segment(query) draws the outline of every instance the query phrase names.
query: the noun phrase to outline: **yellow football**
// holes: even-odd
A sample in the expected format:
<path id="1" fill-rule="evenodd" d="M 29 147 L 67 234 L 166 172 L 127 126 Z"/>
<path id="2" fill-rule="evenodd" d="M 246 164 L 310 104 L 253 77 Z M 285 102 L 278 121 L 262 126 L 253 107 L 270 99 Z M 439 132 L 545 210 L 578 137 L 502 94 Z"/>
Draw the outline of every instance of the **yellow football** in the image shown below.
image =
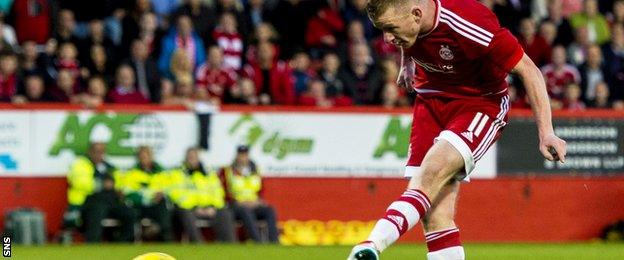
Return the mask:
<path id="1" fill-rule="evenodd" d="M 159 252 L 150 252 L 138 256 L 133 259 L 134 260 L 176 260 L 175 258 L 167 254 Z"/>

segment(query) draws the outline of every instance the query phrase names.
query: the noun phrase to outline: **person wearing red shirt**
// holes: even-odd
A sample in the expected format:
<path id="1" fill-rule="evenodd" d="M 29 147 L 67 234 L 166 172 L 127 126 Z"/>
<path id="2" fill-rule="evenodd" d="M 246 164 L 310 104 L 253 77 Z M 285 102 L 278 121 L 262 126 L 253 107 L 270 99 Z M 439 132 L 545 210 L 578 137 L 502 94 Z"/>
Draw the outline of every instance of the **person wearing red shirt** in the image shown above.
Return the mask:
<path id="1" fill-rule="evenodd" d="M 405 175 L 410 178 L 405 192 L 387 208 L 385 214 L 375 225 L 367 239 L 354 247 L 348 259 L 378 259 L 380 253 L 418 223 L 422 218 L 428 250 L 427 259 L 465 259 L 465 255 L 454 220 L 455 208 L 460 182 L 468 177 L 473 171 L 476 163 L 499 137 L 507 122 L 507 112 L 509 108 L 506 77 L 510 71 L 517 72 L 525 85 L 534 112 L 539 134 L 539 150 L 547 160 L 564 162 L 566 153 L 565 142 L 556 136 L 553 128 L 547 91 L 540 71 L 525 53 L 515 37 L 506 29 L 500 26 L 496 17 L 487 7 L 476 1 L 452 0 L 368 0 L 367 5 L 368 14 L 376 27 L 382 29 L 385 40 L 401 48 L 403 56 L 398 82 L 399 86 L 413 88 L 417 93 L 413 116 L 408 160 Z"/>
<path id="2" fill-rule="evenodd" d="M 525 18 L 521 20 L 520 27 L 520 43 L 526 53 L 537 66 L 542 66 L 550 61 L 550 57 L 551 47 L 542 36 L 536 33 L 536 26 L 534 21 L 530 18 Z"/>
<path id="3" fill-rule="evenodd" d="M 125 104 L 146 104 L 150 101 L 140 92 L 136 90 L 135 85 L 135 77 L 133 69 L 128 65 L 123 64 L 117 69 L 116 78 L 116 85 L 114 89 L 108 94 L 108 101 L 112 103 Z"/>
<path id="4" fill-rule="evenodd" d="M 309 48 L 313 48 L 314 52 L 317 53 L 324 50 L 331 49 L 335 49 L 337 46 L 337 34 L 342 33 L 345 26 L 343 20 L 337 12 L 328 7 L 324 7 L 319 9 L 316 15 L 308 21 L 306 32 L 306 44 Z"/>
<path id="5" fill-rule="evenodd" d="M 241 34 L 237 30 L 237 22 L 236 17 L 231 13 L 227 12 L 222 14 L 218 25 L 213 32 L 213 38 L 224 53 L 224 62 L 223 67 L 237 71 L 242 68 L 242 60 L 244 44 Z"/>
<path id="6" fill-rule="evenodd" d="M 196 88 L 206 90 L 208 94 L 208 98 L 215 98 L 222 102 L 232 86 L 235 84 L 238 76 L 234 70 L 223 67 L 224 60 L 223 57 L 223 52 L 219 46 L 210 46 L 207 51 L 208 55 L 207 62 L 201 65 L 197 70 L 195 74 Z"/>
<path id="7" fill-rule="evenodd" d="M 17 57 L 12 53 L 6 53 L 0 55 L 0 102 L 5 101 L 10 101 L 17 91 L 18 79 L 16 73 L 18 66 Z"/>
<path id="8" fill-rule="evenodd" d="M 286 61 L 277 60 L 274 54 L 275 49 L 272 44 L 268 42 L 258 44 L 258 62 L 247 64 L 242 72 L 242 76 L 249 78 L 253 81 L 256 87 L 256 93 L 259 97 L 261 103 L 265 103 L 287 105 L 291 105 L 295 104 L 295 96 L 294 79 L 292 76 L 292 70 Z"/>
<path id="9" fill-rule="evenodd" d="M 566 63 L 566 49 L 562 46 L 556 46 L 552 52 L 552 62 L 541 68 L 542 73 L 544 76 L 549 96 L 554 99 L 561 101 L 563 101 L 565 89 L 568 84 L 574 83 L 579 84 L 581 80 L 580 74 L 577 68 L 571 65 Z"/>
<path id="10" fill-rule="evenodd" d="M 44 44 L 50 35 L 51 21 L 51 7 L 50 0 L 14 0 L 11 12 L 14 18 L 13 24 L 17 35 L 18 42 L 30 41 L 34 41 L 39 44 Z"/>

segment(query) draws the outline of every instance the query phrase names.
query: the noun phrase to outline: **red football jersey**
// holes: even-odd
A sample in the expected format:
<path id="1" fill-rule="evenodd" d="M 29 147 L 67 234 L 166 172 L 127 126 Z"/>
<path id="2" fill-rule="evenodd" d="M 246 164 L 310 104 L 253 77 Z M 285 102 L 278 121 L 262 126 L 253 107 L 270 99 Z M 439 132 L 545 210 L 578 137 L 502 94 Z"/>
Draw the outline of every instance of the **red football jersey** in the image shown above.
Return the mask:
<path id="1" fill-rule="evenodd" d="M 452 97 L 471 97 L 505 95 L 507 89 L 506 76 L 521 59 L 524 52 L 517 40 L 508 30 L 500 26 L 496 17 L 491 11 L 479 2 L 472 0 L 433 0 L 436 5 L 435 25 L 431 31 L 419 37 L 414 45 L 406 51 L 416 64 L 415 89 L 419 94 L 430 95 L 438 95 Z"/>

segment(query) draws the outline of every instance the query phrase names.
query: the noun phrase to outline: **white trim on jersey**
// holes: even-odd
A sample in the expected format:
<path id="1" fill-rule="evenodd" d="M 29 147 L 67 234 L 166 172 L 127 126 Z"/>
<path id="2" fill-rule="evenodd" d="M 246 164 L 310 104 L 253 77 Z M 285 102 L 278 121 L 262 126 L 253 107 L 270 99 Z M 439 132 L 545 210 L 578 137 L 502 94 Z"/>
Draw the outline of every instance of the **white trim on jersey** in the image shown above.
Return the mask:
<path id="1" fill-rule="evenodd" d="M 482 45 L 488 47 L 494 35 L 486 30 L 462 18 L 456 14 L 442 7 L 441 6 L 440 20 L 448 25 L 453 30 L 461 35 Z"/>

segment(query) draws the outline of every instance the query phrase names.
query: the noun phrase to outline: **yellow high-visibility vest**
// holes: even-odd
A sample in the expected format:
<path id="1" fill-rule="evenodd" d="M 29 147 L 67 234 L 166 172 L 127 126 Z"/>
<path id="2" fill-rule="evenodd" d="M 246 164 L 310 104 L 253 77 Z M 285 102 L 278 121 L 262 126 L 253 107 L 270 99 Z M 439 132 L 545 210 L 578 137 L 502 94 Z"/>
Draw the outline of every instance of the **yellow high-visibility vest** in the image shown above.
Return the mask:
<path id="1" fill-rule="evenodd" d="M 229 193 L 233 199 L 239 202 L 254 201 L 259 200 L 259 192 L 262 188 L 261 177 L 257 172 L 246 176 L 234 174 L 232 167 L 225 168 L 225 173 L 227 180 Z"/>
<path id="2" fill-rule="evenodd" d="M 171 200 L 179 207 L 185 209 L 191 209 L 197 207 L 208 207 L 223 208 L 225 205 L 225 193 L 218 176 L 215 171 L 208 171 L 206 175 L 203 174 L 199 171 L 195 171 L 188 175 L 182 167 L 169 172 L 170 182 L 171 186 L 168 190 L 168 194 Z"/>
<path id="3" fill-rule="evenodd" d="M 93 193 L 96 189 L 95 170 L 94 164 L 87 158 L 83 156 L 80 156 L 71 164 L 67 179 L 69 185 L 67 195 L 69 206 L 81 206 L 89 195 Z M 119 171 L 112 172 L 117 186 L 118 176 L 119 178 Z"/>

